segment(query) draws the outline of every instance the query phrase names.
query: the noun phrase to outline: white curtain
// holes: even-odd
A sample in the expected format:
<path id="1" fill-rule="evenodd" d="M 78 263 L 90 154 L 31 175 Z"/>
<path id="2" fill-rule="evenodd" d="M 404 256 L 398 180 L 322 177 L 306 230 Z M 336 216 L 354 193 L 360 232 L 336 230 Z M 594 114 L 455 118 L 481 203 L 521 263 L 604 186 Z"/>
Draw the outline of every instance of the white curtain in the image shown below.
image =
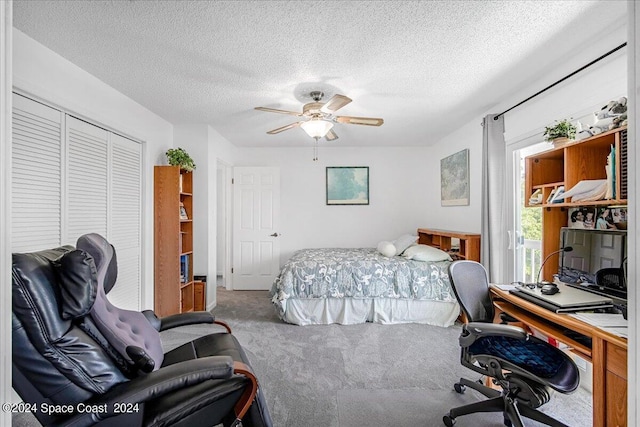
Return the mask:
<path id="1" fill-rule="evenodd" d="M 483 120 L 483 150 L 482 173 L 482 210 L 481 247 L 481 260 L 489 275 L 490 283 L 503 283 L 508 281 L 506 277 L 507 260 L 506 203 L 506 154 L 504 134 L 504 117 L 494 114 L 486 116 Z"/>

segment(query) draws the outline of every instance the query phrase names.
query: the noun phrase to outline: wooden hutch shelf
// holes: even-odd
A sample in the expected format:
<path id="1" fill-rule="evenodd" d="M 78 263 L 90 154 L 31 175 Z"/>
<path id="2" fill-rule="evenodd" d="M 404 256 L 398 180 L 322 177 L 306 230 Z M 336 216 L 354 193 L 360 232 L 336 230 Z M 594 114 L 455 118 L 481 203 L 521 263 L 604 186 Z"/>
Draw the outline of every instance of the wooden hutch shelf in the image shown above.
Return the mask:
<path id="1" fill-rule="evenodd" d="M 417 230 L 418 236 L 418 243 L 436 247 L 450 254 L 454 260 L 459 259 L 465 259 L 480 262 L 480 234 L 433 229 L 420 228 Z M 459 250 L 455 251 L 452 246 L 452 239 L 459 239 Z"/>
<path id="2" fill-rule="evenodd" d="M 626 142 L 627 132 L 626 127 L 621 127 L 578 141 L 574 141 L 525 158 L 525 207 L 542 207 L 542 259 L 559 248 L 560 229 L 568 225 L 568 208 L 590 206 L 619 206 L 627 204 L 626 153 Z M 561 203 L 546 203 L 552 191 L 562 185 L 567 191 L 583 180 L 606 179 L 606 165 L 612 146 L 615 150 L 615 199 L 573 202 L 570 197 Z M 559 257 L 551 257 L 544 266 L 541 277 L 546 280 L 551 280 L 553 275 L 558 271 Z M 537 190 L 542 190 L 542 204 L 530 204 L 530 196 Z"/>
<path id="3" fill-rule="evenodd" d="M 611 130 L 580 141 L 575 141 L 525 158 L 525 207 L 564 207 L 606 205 L 618 205 L 627 203 L 626 182 L 626 127 Z M 572 202 L 570 199 L 561 203 L 546 203 L 551 191 L 556 189 L 560 186 L 565 186 L 565 191 L 572 188 L 582 180 L 606 179 L 606 162 L 612 146 L 615 147 L 615 166 L 616 199 L 587 202 Z M 542 204 L 530 204 L 529 198 L 538 189 L 542 190 Z"/>

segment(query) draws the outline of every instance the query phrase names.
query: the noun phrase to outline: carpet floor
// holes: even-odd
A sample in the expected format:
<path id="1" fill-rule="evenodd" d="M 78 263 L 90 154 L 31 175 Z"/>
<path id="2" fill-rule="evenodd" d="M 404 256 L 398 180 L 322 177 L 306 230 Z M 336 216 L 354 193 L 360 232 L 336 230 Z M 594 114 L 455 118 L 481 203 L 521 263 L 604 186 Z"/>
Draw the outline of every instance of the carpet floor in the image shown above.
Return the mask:
<path id="1" fill-rule="evenodd" d="M 279 320 L 266 292 L 256 291 L 232 291 L 218 290 L 218 306 L 213 310 L 217 318 L 228 322 L 247 352 L 264 391 L 275 425 L 279 427 L 350 427 L 371 426 L 384 427 L 443 426 L 442 417 L 450 408 L 485 399 L 472 389 L 460 395 L 453 390 L 453 384 L 461 377 L 477 379 L 477 374 L 460 365 L 458 340 L 460 326 L 445 328 L 417 324 L 385 325 L 381 324 L 301 326 L 290 325 Z M 592 425 L 591 394 L 581 388 L 570 395 L 554 394 L 552 400 L 541 409 L 571 426 L 586 427 Z M 455 426 L 502 426 L 502 415 L 486 413 L 459 417 Z M 527 421 L 527 426 L 540 426 L 537 422 Z"/>
<path id="2" fill-rule="evenodd" d="M 460 395 L 453 390 L 453 384 L 461 377 L 477 379 L 477 374 L 459 365 L 458 326 L 447 328 L 415 324 L 385 325 L 381 324 L 301 326 L 287 324 L 279 320 L 266 291 L 229 291 L 217 288 L 218 305 L 213 311 L 217 319 L 227 321 L 247 353 L 266 398 L 275 427 L 434 427 L 443 426 L 442 417 L 451 408 L 481 400 L 483 396 L 472 390 Z M 570 395 L 554 394 L 552 400 L 541 409 L 570 426 L 587 427 L 592 425 L 591 394 L 581 388 Z M 168 350 L 218 328 L 211 325 L 195 325 L 162 332 L 163 346 Z M 482 413 L 458 417 L 456 427 L 503 426 L 501 414 Z M 37 426 L 33 418 L 22 416 L 13 418 L 13 426 Z M 528 427 L 538 427 L 539 423 L 524 420 Z"/>

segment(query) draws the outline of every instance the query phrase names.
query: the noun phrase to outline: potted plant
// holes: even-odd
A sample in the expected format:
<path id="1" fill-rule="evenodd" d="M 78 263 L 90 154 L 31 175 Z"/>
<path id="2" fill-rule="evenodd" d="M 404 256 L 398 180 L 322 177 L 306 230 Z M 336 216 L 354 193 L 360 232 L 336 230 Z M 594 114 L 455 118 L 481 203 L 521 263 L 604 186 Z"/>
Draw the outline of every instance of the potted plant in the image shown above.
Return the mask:
<path id="1" fill-rule="evenodd" d="M 551 127 L 545 127 L 545 131 L 543 135 L 547 141 L 557 143 L 575 139 L 577 128 L 565 118 Z"/>
<path id="2" fill-rule="evenodd" d="M 190 172 L 196 169 L 196 166 L 189 154 L 185 150 L 181 148 L 177 148 L 173 149 L 168 149 L 166 152 L 167 159 L 169 164 L 173 166 L 178 166 L 182 169 Z"/>

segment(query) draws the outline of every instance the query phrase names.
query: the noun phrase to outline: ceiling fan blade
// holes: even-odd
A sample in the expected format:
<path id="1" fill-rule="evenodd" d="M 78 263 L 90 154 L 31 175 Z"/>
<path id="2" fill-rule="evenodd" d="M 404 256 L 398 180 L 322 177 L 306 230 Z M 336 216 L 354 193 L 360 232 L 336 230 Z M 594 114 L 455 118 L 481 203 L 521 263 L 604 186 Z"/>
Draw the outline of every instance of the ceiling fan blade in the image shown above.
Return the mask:
<path id="1" fill-rule="evenodd" d="M 296 122 L 267 132 L 267 134 L 276 134 L 281 132 L 295 127 L 299 127 L 302 122 Z"/>
<path id="2" fill-rule="evenodd" d="M 325 139 L 328 141 L 332 141 L 338 139 L 338 138 L 337 134 L 332 130 L 334 129 L 330 129 L 328 133 L 325 135 Z"/>
<path id="3" fill-rule="evenodd" d="M 343 95 L 336 94 L 328 101 L 321 107 L 320 111 L 324 113 L 332 113 L 338 110 L 353 101 L 349 98 Z"/>
<path id="4" fill-rule="evenodd" d="M 302 116 L 303 114 L 299 112 L 295 112 L 291 111 L 276 109 L 264 107 L 255 107 L 256 110 L 284 114 L 299 116 Z"/>
<path id="5" fill-rule="evenodd" d="M 381 118 L 356 117 L 344 116 L 338 116 L 334 119 L 339 123 L 354 124 L 360 125 L 377 126 L 381 126 L 385 121 Z"/>

